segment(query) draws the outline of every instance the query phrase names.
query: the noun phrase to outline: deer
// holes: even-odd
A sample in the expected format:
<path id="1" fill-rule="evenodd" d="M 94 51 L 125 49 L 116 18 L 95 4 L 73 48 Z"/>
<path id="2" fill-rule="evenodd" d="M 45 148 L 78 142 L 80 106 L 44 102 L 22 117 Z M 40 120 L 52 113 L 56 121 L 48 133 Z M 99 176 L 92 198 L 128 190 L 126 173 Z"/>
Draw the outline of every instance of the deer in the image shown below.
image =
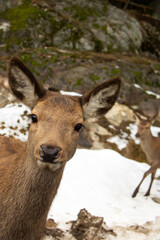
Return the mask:
<path id="1" fill-rule="evenodd" d="M 120 78 L 116 77 L 105 82 L 85 93 L 80 97 L 76 96 L 62 95 L 60 92 L 47 90 L 43 85 L 33 74 L 25 64 L 17 56 L 13 56 L 10 60 L 8 70 L 8 81 L 10 90 L 17 100 L 30 107 L 31 113 L 29 116 L 31 120 L 28 136 L 28 140 L 24 143 L 19 140 L 13 139 L 3 136 L 0 137 L 0 148 L 1 152 L 0 161 L 0 239 L 6 240 L 10 239 L 15 240 L 39 240 L 43 237 L 47 216 L 51 205 L 57 193 L 62 177 L 66 163 L 72 158 L 75 153 L 78 143 L 80 133 L 84 126 L 86 120 L 90 118 L 103 116 L 109 110 L 110 110 L 116 101 L 120 90 L 121 82 Z"/>
<path id="2" fill-rule="evenodd" d="M 138 130 L 136 136 L 136 137 L 140 138 L 140 145 L 147 158 L 148 161 L 151 166 L 150 167 L 144 174 L 142 179 L 134 191 L 132 195 L 133 199 L 137 194 L 142 183 L 146 177 L 150 174 L 151 174 L 151 179 L 148 190 L 147 191 L 144 196 L 149 196 L 155 175 L 158 168 L 160 168 L 160 136 L 156 137 L 153 136 L 151 132 L 151 126 L 155 120 L 158 115 L 158 111 L 151 117 L 147 117 L 144 119 L 138 112 L 134 112 L 136 117 L 138 121 Z"/>

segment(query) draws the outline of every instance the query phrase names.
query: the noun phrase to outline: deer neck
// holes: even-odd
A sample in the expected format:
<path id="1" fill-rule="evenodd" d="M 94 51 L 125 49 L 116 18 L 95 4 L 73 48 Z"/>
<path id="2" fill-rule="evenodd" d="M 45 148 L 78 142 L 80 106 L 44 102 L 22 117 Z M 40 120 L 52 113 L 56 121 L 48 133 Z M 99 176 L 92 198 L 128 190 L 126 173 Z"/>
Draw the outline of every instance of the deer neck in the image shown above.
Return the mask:
<path id="1" fill-rule="evenodd" d="M 146 130 L 145 133 L 141 134 L 141 146 L 143 150 L 147 155 L 148 151 L 150 154 L 152 147 L 152 146 L 154 143 L 154 138 L 151 132 L 150 128 Z"/>
<path id="2" fill-rule="evenodd" d="M 9 189 L 10 193 L 6 192 L 6 197 L 4 197 L 4 201 L 5 209 L 3 209 L 3 202 L 1 205 L 0 209 L 5 217 L 2 224 L 5 234 L 1 236 L 4 233 L 0 231 L 0 239 L 10 239 L 14 240 L 18 239 L 29 240 L 39 240 L 43 233 L 48 212 L 54 197 L 55 197 L 63 173 L 64 167 L 58 169 L 54 173 L 46 169 L 40 169 L 37 164 L 36 161 L 29 156 L 29 153 L 26 148 L 21 159 L 17 158 L 16 162 L 16 166 L 9 166 L 9 174 L 6 176 L 11 176 L 9 180 L 5 179 L 9 186 L 5 189 Z"/>

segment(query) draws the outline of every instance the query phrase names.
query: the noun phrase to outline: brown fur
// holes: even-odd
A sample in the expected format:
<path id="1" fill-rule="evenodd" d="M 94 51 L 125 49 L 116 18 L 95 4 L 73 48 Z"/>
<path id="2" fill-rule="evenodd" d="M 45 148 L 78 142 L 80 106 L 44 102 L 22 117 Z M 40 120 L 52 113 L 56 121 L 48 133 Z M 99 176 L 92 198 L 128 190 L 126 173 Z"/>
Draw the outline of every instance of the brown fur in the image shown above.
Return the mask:
<path id="1" fill-rule="evenodd" d="M 154 120 L 154 118 L 148 119 L 145 120 L 140 117 L 140 115 L 136 114 L 136 115 L 138 118 L 139 123 L 138 124 L 138 129 L 137 136 L 141 137 L 140 138 L 140 141 L 141 147 L 147 158 L 149 163 L 151 164 L 151 167 L 145 172 L 143 177 L 142 179 L 136 188 L 132 195 L 132 197 L 136 197 L 137 194 L 142 183 L 147 176 L 151 173 L 151 181 L 148 189 L 145 195 L 145 196 L 149 196 L 153 181 L 154 180 L 157 169 L 160 168 L 160 137 L 154 137 L 151 132 L 150 128 L 153 120 Z"/>
<path id="2" fill-rule="evenodd" d="M 32 123 L 29 130 L 29 135 L 27 143 L 21 143 L 20 141 L 4 137 L 0 137 L 0 148 L 1 152 L 0 169 L 0 239 L 5 240 L 38 240 L 42 237 L 48 212 L 51 204 L 57 192 L 63 173 L 66 162 L 74 155 L 77 145 L 79 136 L 79 132 L 74 129 L 76 125 L 84 122 L 85 109 L 98 111 L 94 106 L 94 96 L 98 93 L 100 102 L 104 101 L 101 91 L 105 91 L 109 87 L 113 93 L 108 95 L 108 100 L 106 100 L 106 105 L 110 110 L 110 99 L 114 97 L 113 105 L 118 95 L 119 91 L 120 81 L 111 80 L 109 84 L 96 88 L 92 92 L 92 103 L 90 107 L 90 94 L 87 94 L 88 100 L 82 98 L 66 96 L 62 96 L 61 93 L 46 91 L 43 87 L 35 78 L 26 66 L 17 58 L 13 57 L 11 60 L 9 70 L 9 83 L 12 93 L 21 101 L 28 104 L 32 109 L 32 114 L 36 115 L 38 120 Z M 40 154 L 42 144 L 46 146 L 60 147 L 61 151 L 60 154 L 54 162 L 45 162 Z M 96 104 L 101 107 L 100 103 Z M 115 85 L 113 89 L 111 85 Z M 103 103 L 103 108 L 106 106 Z"/>

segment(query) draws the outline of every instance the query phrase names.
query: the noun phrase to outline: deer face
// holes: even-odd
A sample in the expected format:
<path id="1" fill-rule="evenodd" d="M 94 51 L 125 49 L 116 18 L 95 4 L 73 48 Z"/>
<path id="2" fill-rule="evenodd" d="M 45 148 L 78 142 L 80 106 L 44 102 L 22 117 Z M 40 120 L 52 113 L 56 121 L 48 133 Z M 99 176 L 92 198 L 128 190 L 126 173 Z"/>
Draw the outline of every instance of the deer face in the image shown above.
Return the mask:
<path id="1" fill-rule="evenodd" d="M 31 115 L 32 122 L 31 124 L 29 133 L 30 153 L 38 163 L 39 167 L 48 167 L 55 170 L 72 158 L 75 152 L 77 145 L 79 137 L 79 133 L 83 125 L 83 115 L 82 108 L 77 97 L 70 97 L 62 95 L 56 92 L 50 92 L 48 91 L 45 97 L 38 102 L 33 109 Z"/>
<path id="2" fill-rule="evenodd" d="M 29 132 L 28 145 L 28 151 L 32 159 L 37 162 L 39 167 L 55 171 L 63 165 L 74 155 L 77 145 L 79 136 L 79 132 L 83 125 L 84 120 L 89 118 L 102 116 L 104 114 L 113 106 L 117 98 L 120 88 L 120 84 L 121 82 L 119 78 L 112 79 L 102 84 L 90 91 L 84 94 L 81 98 L 61 95 L 60 93 L 45 90 L 40 82 L 36 80 L 36 79 L 30 71 L 17 57 L 13 57 L 10 62 L 9 71 L 9 83 L 12 93 L 21 101 L 32 109 L 31 117 L 32 121 Z"/>
<path id="3" fill-rule="evenodd" d="M 146 130 L 150 129 L 151 123 L 147 120 L 140 120 L 138 124 L 138 130 L 136 136 L 137 137 L 141 137 L 146 131 Z"/>

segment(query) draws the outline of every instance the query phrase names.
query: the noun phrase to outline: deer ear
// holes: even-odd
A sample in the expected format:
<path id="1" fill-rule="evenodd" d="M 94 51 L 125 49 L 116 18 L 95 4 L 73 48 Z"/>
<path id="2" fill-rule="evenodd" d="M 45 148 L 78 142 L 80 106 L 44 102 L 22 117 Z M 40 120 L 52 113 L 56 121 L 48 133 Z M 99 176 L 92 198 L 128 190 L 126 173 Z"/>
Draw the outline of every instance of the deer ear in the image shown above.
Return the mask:
<path id="1" fill-rule="evenodd" d="M 135 121 L 137 121 L 141 120 L 141 119 L 140 115 L 137 111 L 133 110 L 133 117 Z"/>
<path id="2" fill-rule="evenodd" d="M 38 100 L 40 98 L 45 95 L 45 91 L 42 85 L 36 79 L 29 69 L 26 67 L 20 59 L 14 56 L 15 57 L 12 57 L 10 61 L 8 74 L 9 84 L 11 90 L 14 96 L 20 100 L 22 102 L 27 105 L 31 108 L 33 108 Z"/>
<path id="3" fill-rule="evenodd" d="M 138 118 L 134 111 L 133 112 L 133 119 L 136 121 L 138 121 Z"/>
<path id="4" fill-rule="evenodd" d="M 150 116 L 149 120 L 151 123 L 152 125 L 158 116 L 159 114 L 159 113 L 158 109 L 155 114 L 151 117 Z"/>
<path id="5" fill-rule="evenodd" d="M 119 77 L 112 79 L 100 85 L 99 86 L 83 95 L 81 99 L 84 114 L 84 118 L 86 119 L 94 117 L 99 117 L 105 114 L 114 104 L 117 99 L 120 90 L 121 82 L 121 81 Z"/>

